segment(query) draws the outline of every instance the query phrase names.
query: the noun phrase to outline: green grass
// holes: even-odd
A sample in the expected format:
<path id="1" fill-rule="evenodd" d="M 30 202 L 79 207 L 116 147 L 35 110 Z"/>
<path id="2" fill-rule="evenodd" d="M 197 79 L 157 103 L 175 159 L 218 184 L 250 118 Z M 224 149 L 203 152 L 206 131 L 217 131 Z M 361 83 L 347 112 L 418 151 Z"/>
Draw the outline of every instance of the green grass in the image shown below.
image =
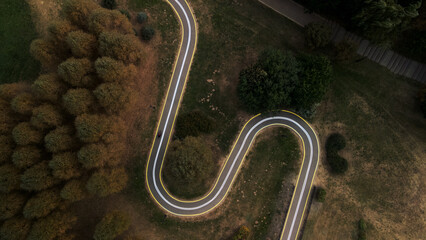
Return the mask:
<path id="1" fill-rule="evenodd" d="M 37 76 L 39 69 L 39 64 L 29 55 L 29 47 L 32 40 L 37 37 L 34 25 L 31 19 L 30 10 L 28 5 L 25 0 L 2 0 L 0 3 L 0 41 L 1 45 L 0 50 L 0 83 L 9 83 L 21 81 L 32 81 Z"/>
<path id="2" fill-rule="evenodd" d="M 275 208 L 279 193 L 282 188 L 282 182 L 291 172 L 295 172 L 298 168 L 300 156 L 298 142 L 295 137 L 289 130 L 281 128 L 276 128 L 269 136 L 265 136 L 254 145 L 253 149 L 248 155 L 245 161 L 249 161 L 241 170 L 227 199 L 224 203 L 227 206 L 219 209 L 222 213 L 215 218 L 199 222 L 181 221 L 171 217 L 165 218 L 164 213 L 153 202 L 146 191 L 144 177 L 139 173 L 144 172 L 144 162 L 137 168 L 130 171 L 134 173 L 131 180 L 132 186 L 128 189 L 128 193 L 134 201 L 142 205 L 144 214 L 152 224 L 153 222 L 161 233 L 162 239 L 226 239 L 232 235 L 240 226 L 237 222 L 247 225 L 251 229 L 252 233 L 250 239 L 265 239 L 272 218 L 276 212 Z M 254 227 L 256 220 L 259 223 Z M 235 219 L 239 219 L 236 223 Z"/>

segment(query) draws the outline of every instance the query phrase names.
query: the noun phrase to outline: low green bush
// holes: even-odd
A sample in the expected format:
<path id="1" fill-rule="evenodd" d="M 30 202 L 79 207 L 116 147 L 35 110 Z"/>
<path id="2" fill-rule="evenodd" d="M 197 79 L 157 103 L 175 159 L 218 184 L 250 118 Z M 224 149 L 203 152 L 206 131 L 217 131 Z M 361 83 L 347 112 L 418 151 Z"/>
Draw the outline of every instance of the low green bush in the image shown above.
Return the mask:
<path id="1" fill-rule="evenodd" d="M 148 17 L 146 13 L 144 12 L 139 12 L 137 15 L 137 22 L 139 23 L 143 23 L 147 21 Z"/>
<path id="2" fill-rule="evenodd" d="M 319 202 L 323 202 L 325 201 L 326 193 L 325 189 L 322 189 L 324 188 L 319 187 L 316 192 L 315 199 Z"/>
<path id="3" fill-rule="evenodd" d="M 155 34 L 155 30 L 151 27 L 149 26 L 145 26 L 147 27 L 143 27 L 141 31 L 141 36 L 144 41 L 148 41 L 152 39 Z"/>
<path id="4" fill-rule="evenodd" d="M 124 15 L 130 20 L 131 19 L 131 15 L 129 11 L 126 9 L 120 9 L 119 11 Z"/>
<path id="5" fill-rule="evenodd" d="M 367 239 L 366 236 L 367 225 L 364 219 L 361 218 L 358 223 L 358 240 L 365 240 Z"/>

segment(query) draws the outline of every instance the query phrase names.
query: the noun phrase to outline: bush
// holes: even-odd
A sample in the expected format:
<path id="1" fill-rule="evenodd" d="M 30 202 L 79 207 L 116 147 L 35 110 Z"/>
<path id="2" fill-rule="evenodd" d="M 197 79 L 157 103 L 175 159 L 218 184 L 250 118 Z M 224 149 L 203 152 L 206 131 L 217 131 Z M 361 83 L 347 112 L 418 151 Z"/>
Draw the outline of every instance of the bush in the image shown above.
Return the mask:
<path id="1" fill-rule="evenodd" d="M 86 187 L 88 192 L 99 197 L 105 197 L 112 194 L 119 192 L 125 188 L 128 180 L 127 174 L 124 168 L 116 168 L 112 169 L 101 169 L 93 173 L 87 183 Z"/>
<path id="2" fill-rule="evenodd" d="M 326 195 L 326 191 L 322 188 L 319 187 L 316 192 L 315 199 L 319 202 L 324 202 L 325 200 Z"/>
<path id="3" fill-rule="evenodd" d="M 49 161 L 49 167 L 51 168 L 53 176 L 59 179 L 66 180 L 68 180 L 72 178 L 79 177 L 82 175 L 82 170 L 80 166 L 78 161 L 77 154 L 73 152 L 63 152 L 65 153 L 54 154 L 51 161 Z"/>
<path id="4" fill-rule="evenodd" d="M 242 225 L 244 226 L 241 226 L 237 233 L 232 239 L 235 240 L 244 240 L 248 239 L 250 232 L 250 231 L 247 226 Z"/>
<path id="5" fill-rule="evenodd" d="M 63 78 L 64 81 L 75 87 L 93 87 L 96 83 L 95 79 L 90 74 L 94 73 L 93 64 L 90 60 L 85 58 L 81 59 L 77 59 L 72 57 L 61 63 L 58 67 L 58 72 L 59 76 Z"/>
<path id="6" fill-rule="evenodd" d="M 329 26 L 324 24 L 318 23 L 308 23 L 310 24 L 306 25 L 304 30 L 305 32 L 305 37 L 306 45 L 311 49 L 315 49 L 325 47 L 330 42 L 331 38 L 331 30 Z"/>
<path id="7" fill-rule="evenodd" d="M 108 9 L 115 9 L 117 6 L 117 4 L 115 0 L 102 0 L 102 6 Z"/>
<path id="8" fill-rule="evenodd" d="M 12 110 L 20 114 L 25 115 L 29 115 L 31 114 L 33 109 L 37 106 L 37 101 L 35 97 L 31 94 L 26 92 L 22 93 L 21 93 L 14 98 L 13 98 L 11 102 L 11 106 Z"/>
<path id="9" fill-rule="evenodd" d="M 129 34 L 125 35 L 113 32 L 106 32 L 100 34 L 99 39 L 99 52 L 101 56 L 105 56 L 117 59 L 122 61 L 127 64 L 132 63 L 137 63 L 141 60 L 142 56 L 141 48 L 143 49 L 141 44 L 139 40 L 134 36 Z"/>
<path id="10" fill-rule="evenodd" d="M 89 29 L 93 34 L 98 35 L 104 32 L 115 32 L 121 34 L 129 34 L 133 33 L 133 28 L 129 20 L 122 14 L 116 10 L 113 11 L 105 9 L 96 9 L 90 16 L 89 25 Z"/>
<path id="11" fill-rule="evenodd" d="M 44 139 L 45 143 L 45 147 L 47 151 L 52 153 L 56 153 L 73 149 L 76 145 L 76 140 L 77 140 L 74 136 L 74 131 L 73 127 L 69 126 L 61 126 L 56 128 L 56 129 L 51 131 L 46 135 Z"/>
<path id="12" fill-rule="evenodd" d="M 346 145 L 346 143 L 345 138 L 340 134 L 336 133 L 329 136 L 326 143 L 327 160 L 331 168 L 332 172 L 336 173 L 337 174 L 341 174 L 346 172 L 348 168 L 348 165 L 347 160 L 338 155 L 338 151 L 343 149 Z"/>
<path id="13" fill-rule="evenodd" d="M 137 15 L 137 22 L 141 24 L 147 21 L 148 17 L 146 13 L 144 12 L 139 12 Z"/>
<path id="14" fill-rule="evenodd" d="M 111 240 L 115 239 L 122 233 L 127 230 L 130 226 L 130 220 L 128 216 L 121 212 L 115 211 L 114 212 L 110 212 L 106 214 L 100 222 L 96 225 L 95 232 L 93 238 L 96 240 Z"/>
<path id="15" fill-rule="evenodd" d="M 53 177 L 48 165 L 48 161 L 43 161 L 27 169 L 21 176 L 21 182 L 20 187 L 25 190 L 30 191 L 41 191 L 49 188 L 59 183 L 58 179 Z"/>
<path id="16" fill-rule="evenodd" d="M 7 194 L 0 194 L 0 221 L 3 221 L 11 218 L 16 215 L 21 211 L 23 206 L 24 206 L 26 199 L 24 195 L 17 193 L 11 193 Z M 1 235 L 0 237 L 2 239 L 3 239 Z"/>
<path id="17" fill-rule="evenodd" d="M 83 181 L 79 179 L 74 179 L 67 182 L 62 189 L 60 193 L 60 196 L 64 199 L 73 202 L 79 201 L 85 199 L 88 195 L 86 188 L 85 189 L 86 182 Z"/>
<path id="18" fill-rule="evenodd" d="M 100 7 L 95 1 L 81 0 L 66 0 L 63 5 L 62 10 L 63 13 L 66 18 L 74 24 L 80 27 L 86 28 L 85 27 L 87 26 L 88 18 L 91 12 L 95 9 L 100 8 Z"/>
<path id="19" fill-rule="evenodd" d="M 95 63 L 95 68 L 97 73 L 100 78 L 106 82 L 115 82 L 120 84 L 128 82 L 134 80 L 137 74 L 136 66 L 132 64 L 126 65 L 121 61 L 116 60 L 108 57 L 103 57 L 97 59 Z"/>
<path id="20" fill-rule="evenodd" d="M 146 26 L 141 29 L 141 36 L 144 41 L 148 41 L 152 39 L 155 34 L 155 30 L 150 26 Z"/>
<path id="21" fill-rule="evenodd" d="M 41 160 L 41 151 L 38 147 L 29 145 L 28 146 L 18 147 L 14 150 L 12 157 L 12 161 L 16 167 L 23 169 L 27 168 L 37 163 Z"/>
<path id="22" fill-rule="evenodd" d="M 95 36 L 91 34 L 86 33 L 80 30 L 77 31 L 70 32 L 67 36 L 66 41 L 66 42 L 72 53 L 74 57 L 81 58 L 91 58 L 97 55 L 97 40 Z"/>
<path id="23" fill-rule="evenodd" d="M 57 107 L 51 104 L 44 104 L 40 106 L 33 109 L 33 113 L 31 118 L 30 121 L 31 125 L 41 130 L 43 130 L 53 128 L 58 126 L 62 124 L 63 120 L 62 114 L 61 113 Z"/>
<path id="24" fill-rule="evenodd" d="M 92 143 L 100 141 L 105 134 L 107 133 L 110 126 L 110 122 L 105 116 L 101 115 L 91 114 L 93 115 L 84 114 L 77 117 L 75 121 L 75 126 L 77 131 L 77 135 L 80 140 L 85 143 Z"/>
<path id="25" fill-rule="evenodd" d="M 343 40 L 341 41 L 335 45 L 335 56 L 337 60 L 341 61 L 345 61 L 352 60 L 356 55 L 357 47 L 358 47 L 354 42 L 350 41 Z"/>
<path id="26" fill-rule="evenodd" d="M 56 103 L 65 92 L 67 88 L 66 84 L 62 82 L 62 81 L 59 76 L 55 73 L 51 73 L 47 74 L 44 74 L 39 76 L 34 82 L 31 87 L 33 92 L 36 97 L 40 99 L 49 101 L 54 102 Z"/>
<path id="27" fill-rule="evenodd" d="M 125 89 L 120 85 L 116 83 L 103 83 L 96 88 L 93 92 L 98 102 L 105 110 L 109 114 L 116 114 L 126 109 L 130 101 L 130 96 L 129 91 Z"/>
<path id="28" fill-rule="evenodd" d="M 6 164 L 1 166 L 0 167 L 0 192 L 3 193 L 10 193 L 11 191 L 19 189 L 20 181 L 20 174 L 19 169 L 17 169 L 14 165 L 10 164 Z"/>
<path id="29" fill-rule="evenodd" d="M 104 166 L 105 162 L 108 157 L 108 151 L 106 147 L 103 143 L 97 143 L 95 144 L 89 144 L 82 147 L 78 153 L 78 161 L 82 164 L 84 168 L 89 169 L 96 168 Z"/>
<path id="30" fill-rule="evenodd" d="M 176 123 L 175 132 L 176 137 L 182 139 L 188 136 L 192 136 L 196 137 L 203 133 L 211 133 L 214 129 L 214 121 L 201 111 L 193 111 L 185 114 L 179 115 Z"/>
<path id="31" fill-rule="evenodd" d="M 0 135 L 0 164 L 4 163 L 9 161 L 13 153 L 13 149 L 14 145 L 13 143 L 13 139 L 8 136 L 2 135 Z"/>
<path id="32" fill-rule="evenodd" d="M 366 238 L 366 234 L 367 226 L 365 221 L 363 220 L 365 219 L 360 219 L 358 223 L 358 240 L 364 240 L 368 239 Z"/>
<path id="33" fill-rule="evenodd" d="M 5 221 L 1 227 L 0 229 L 0 233 L 1 239 L 8 240 L 19 240 L 26 239 L 26 237 L 30 229 L 31 225 L 31 221 L 22 217 L 16 217 Z"/>
<path id="34" fill-rule="evenodd" d="M 31 124 L 27 122 L 22 122 L 24 123 L 19 123 L 12 131 L 13 138 L 16 144 L 21 145 L 37 144 L 42 143 L 43 139 L 43 135 L 41 134 L 43 133 L 31 126 Z"/>
<path id="35" fill-rule="evenodd" d="M 90 90 L 83 88 L 78 88 L 76 89 L 70 89 L 62 96 L 62 100 L 64 108 L 68 111 L 67 112 L 75 116 L 81 115 L 82 114 L 87 113 L 91 110 L 92 110 L 95 105 L 95 98 Z"/>
<path id="36" fill-rule="evenodd" d="M 42 218 L 36 221 L 31 228 L 30 232 L 29 232 L 27 240 L 46 240 L 61 239 L 60 236 L 63 236 L 67 230 L 71 229 L 72 225 L 76 222 L 77 218 L 69 213 L 61 212 L 57 211 L 44 218 Z"/>
<path id="37" fill-rule="evenodd" d="M 27 201 L 23 210 L 23 214 L 25 218 L 30 219 L 45 217 L 58 207 L 60 205 L 61 201 L 59 194 L 59 192 L 55 190 L 46 190 L 44 191 L 39 193 Z"/>

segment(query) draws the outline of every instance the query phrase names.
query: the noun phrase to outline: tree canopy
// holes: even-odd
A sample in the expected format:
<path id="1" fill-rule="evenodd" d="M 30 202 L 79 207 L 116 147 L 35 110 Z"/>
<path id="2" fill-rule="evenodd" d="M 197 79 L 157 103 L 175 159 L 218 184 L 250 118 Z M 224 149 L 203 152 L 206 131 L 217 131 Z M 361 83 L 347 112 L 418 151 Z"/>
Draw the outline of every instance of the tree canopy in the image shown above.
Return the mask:
<path id="1" fill-rule="evenodd" d="M 95 231 L 93 238 L 96 240 L 112 240 L 114 239 L 129 228 L 130 224 L 130 220 L 128 216 L 121 212 L 115 211 L 106 214 L 102 219 L 96 226 Z"/>

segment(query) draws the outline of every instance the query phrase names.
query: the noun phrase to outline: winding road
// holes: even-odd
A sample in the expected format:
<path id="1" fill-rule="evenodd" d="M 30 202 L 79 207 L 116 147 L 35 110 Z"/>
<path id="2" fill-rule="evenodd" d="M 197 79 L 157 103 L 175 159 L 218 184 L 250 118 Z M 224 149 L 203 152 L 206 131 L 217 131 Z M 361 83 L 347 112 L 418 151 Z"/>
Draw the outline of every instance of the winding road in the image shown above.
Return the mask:
<path id="1" fill-rule="evenodd" d="M 318 164 L 319 154 L 319 142 L 314 130 L 307 122 L 297 115 L 288 111 L 278 111 L 274 113 L 256 115 L 245 124 L 238 137 L 227 159 L 222 168 L 213 188 L 204 197 L 191 201 L 180 200 L 169 193 L 162 182 L 161 171 L 168 145 L 170 141 L 175 120 L 188 76 L 197 44 L 197 30 L 196 21 L 191 9 L 185 0 L 167 0 L 174 10 L 181 24 L 181 43 L 165 102 L 157 128 L 157 133 L 152 146 L 146 169 L 146 183 L 151 196 L 159 206 L 172 215 L 185 216 L 195 216 L 204 214 L 216 208 L 227 196 L 243 162 L 252 142 L 260 131 L 265 128 L 278 125 L 286 127 L 294 131 L 296 135 L 300 137 L 303 147 L 303 160 L 296 185 L 280 238 L 289 240 L 297 238 L 312 184 Z M 157 138 L 159 131 L 161 136 Z"/>

